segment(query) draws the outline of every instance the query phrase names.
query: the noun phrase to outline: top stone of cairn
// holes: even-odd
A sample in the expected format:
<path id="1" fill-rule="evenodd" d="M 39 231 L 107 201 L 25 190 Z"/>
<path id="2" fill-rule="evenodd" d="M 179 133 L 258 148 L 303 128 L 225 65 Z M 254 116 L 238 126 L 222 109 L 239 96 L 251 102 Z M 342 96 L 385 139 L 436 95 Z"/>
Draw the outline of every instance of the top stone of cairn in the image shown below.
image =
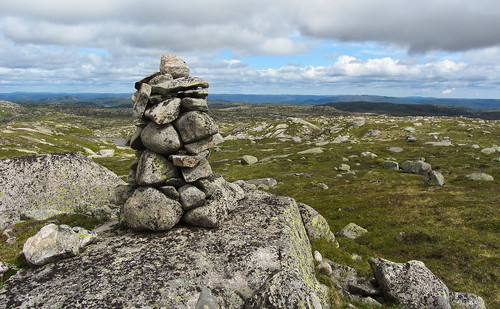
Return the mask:
<path id="1" fill-rule="evenodd" d="M 183 59 L 173 54 L 165 54 L 161 56 L 161 61 L 159 69 L 162 74 L 171 74 L 174 79 L 184 77 L 189 77 L 190 70 Z"/>

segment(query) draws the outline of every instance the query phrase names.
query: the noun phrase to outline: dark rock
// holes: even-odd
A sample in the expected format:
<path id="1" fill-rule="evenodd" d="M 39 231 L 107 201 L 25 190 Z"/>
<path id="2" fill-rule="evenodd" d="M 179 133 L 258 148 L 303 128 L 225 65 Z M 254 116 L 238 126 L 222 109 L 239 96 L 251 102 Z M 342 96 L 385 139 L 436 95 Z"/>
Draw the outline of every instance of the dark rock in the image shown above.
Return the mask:
<path id="1" fill-rule="evenodd" d="M 185 181 L 189 183 L 194 182 L 200 179 L 209 177 L 212 173 L 212 170 L 210 165 L 207 159 L 203 159 L 201 160 L 200 160 L 199 164 L 194 167 L 181 167 L 181 172 Z"/>
<path id="2" fill-rule="evenodd" d="M 135 119 L 141 119 L 144 115 L 145 110 L 151 94 L 151 86 L 147 84 L 141 84 L 141 86 L 139 90 L 132 95 L 133 109 L 133 114 Z"/>

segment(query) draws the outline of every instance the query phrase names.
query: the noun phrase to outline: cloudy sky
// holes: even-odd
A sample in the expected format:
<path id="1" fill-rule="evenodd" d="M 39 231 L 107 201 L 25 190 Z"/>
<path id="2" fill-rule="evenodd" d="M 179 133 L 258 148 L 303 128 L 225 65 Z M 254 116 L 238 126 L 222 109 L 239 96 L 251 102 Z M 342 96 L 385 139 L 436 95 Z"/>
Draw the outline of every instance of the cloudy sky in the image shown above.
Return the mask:
<path id="1" fill-rule="evenodd" d="M 495 0 L 230 0 L 37 0 L 1 1 L 0 8 L 0 92 L 30 91 L 51 92 L 133 92 L 133 82 L 157 70 L 162 53 L 174 53 L 182 57 L 191 68 L 191 75 L 204 78 L 210 82 L 210 92 L 215 93 L 287 94 L 373 94 L 377 95 L 488 98 L 500 98 L 500 2 Z"/>

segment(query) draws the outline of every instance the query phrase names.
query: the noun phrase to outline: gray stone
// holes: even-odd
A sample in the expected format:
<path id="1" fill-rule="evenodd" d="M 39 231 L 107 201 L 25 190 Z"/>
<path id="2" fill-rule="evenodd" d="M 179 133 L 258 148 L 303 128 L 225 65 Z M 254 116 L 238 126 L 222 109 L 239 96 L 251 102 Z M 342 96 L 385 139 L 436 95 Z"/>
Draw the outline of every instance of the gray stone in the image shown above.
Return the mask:
<path id="1" fill-rule="evenodd" d="M 79 251 L 79 242 L 77 234 L 67 225 L 62 225 L 58 226 L 54 224 L 50 224 L 45 226 L 35 235 L 27 239 L 23 247 L 23 253 L 28 263 L 40 266 L 55 261 L 59 259 L 78 255 Z"/>
<path id="2" fill-rule="evenodd" d="M 154 77 L 147 83 L 150 85 L 156 85 L 164 82 L 169 81 L 173 79 L 173 76 L 170 74 L 162 74 Z"/>
<path id="3" fill-rule="evenodd" d="M 206 194 L 195 186 L 189 184 L 179 188 L 180 202 L 184 211 L 190 210 L 203 205 L 205 201 Z"/>
<path id="4" fill-rule="evenodd" d="M 199 164 L 194 167 L 181 167 L 181 171 L 185 181 L 189 183 L 196 181 L 200 179 L 209 177 L 212 173 L 212 170 L 210 165 L 207 159 L 203 159 L 201 160 L 200 160 Z"/>
<path id="5" fill-rule="evenodd" d="M 399 170 L 399 166 L 398 162 L 387 160 L 386 159 L 383 163 L 383 167 L 386 168 L 390 169 Z"/>
<path id="6" fill-rule="evenodd" d="M 418 174 L 423 175 L 428 172 L 431 171 L 431 165 L 421 160 L 414 160 L 412 161 L 405 161 L 402 166 L 402 171 L 406 173 Z"/>
<path id="7" fill-rule="evenodd" d="M 252 305 L 260 301 L 264 308 L 308 308 L 308 304 L 316 304 L 314 308 L 327 308 L 326 290 L 316 281 L 310 245 L 296 205 L 292 199 L 273 195 L 258 190 L 248 190 L 246 199 L 241 200 L 237 211 L 229 215 L 223 225 L 216 229 L 201 229 L 179 226 L 165 233 L 149 234 L 139 234 L 117 228 L 112 224 L 109 229 L 99 232 L 100 241 L 90 246 L 77 257 L 38 268 L 24 268 L 5 282 L 0 292 L 0 308 L 24 307 L 69 308 L 85 307 L 90 308 L 193 308 L 199 299 L 200 293 L 204 288 L 210 288 L 222 308 L 260 308 Z M 274 289 L 276 297 L 269 298 L 268 306 L 264 302 Z M 288 302 L 279 307 L 278 298 Z"/>
<path id="8" fill-rule="evenodd" d="M 135 189 L 130 186 L 126 185 L 120 185 L 116 187 L 115 192 L 115 196 L 117 205 L 123 205 L 130 196 L 132 196 L 134 190 Z M 134 178 L 135 180 L 135 175 Z"/>
<path id="9" fill-rule="evenodd" d="M 483 299 L 479 296 L 474 294 L 460 293 L 454 292 L 450 292 L 450 304 L 452 308 L 461 309 L 486 309 L 485 303 Z"/>
<path id="10" fill-rule="evenodd" d="M 338 168 L 339 171 L 350 171 L 350 166 L 346 164 L 342 163 L 344 164 L 340 164 Z"/>
<path id="11" fill-rule="evenodd" d="M 133 114 L 135 119 L 142 119 L 143 116 L 148 103 L 151 92 L 152 89 L 150 85 L 146 84 L 141 84 L 140 89 L 132 95 L 133 109 Z"/>
<path id="12" fill-rule="evenodd" d="M 320 147 L 317 147 L 309 149 L 302 151 L 296 153 L 300 154 L 320 154 L 324 152 L 323 150 L 324 149 Z"/>
<path id="13" fill-rule="evenodd" d="M 492 181 L 494 180 L 493 176 L 486 173 L 479 172 L 476 172 L 466 175 L 466 178 L 472 181 Z"/>
<path id="14" fill-rule="evenodd" d="M 440 173 L 436 171 L 429 171 L 423 175 L 423 181 L 425 185 L 432 186 L 443 186 L 445 181 L 444 178 L 444 176 Z"/>
<path id="15" fill-rule="evenodd" d="M 176 93 L 179 91 L 183 91 L 200 87 L 205 88 L 209 88 L 209 83 L 206 81 L 198 77 L 183 77 L 151 86 L 152 87 L 151 94 L 155 95 L 156 94 L 164 96 L 167 96 L 171 94 Z"/>
<path id="16" fill-rule="evenodd" d="M 360 295 L 366 297 L 371 297 L 382 296 L 382 291 L 378 288 L 374 286 L 370 280 L 366 280 L 361 279 L 360 281 L 359 279 L 354 282 L 352 282 L 348 283 L 348 289 L 350 293 Z"/>
<path id="17" fill-rule="evenodd" d="M 331 231 L 327 221 L 324 217 L 311 207 L 305 204 L 301 203 L 297 203 L 301 216 L 303 222 L 308 236 L 310 240 L 315 241 L 321 239 L 325 239 L 332 242 L 335 242 L 335 236 Z"/>
<path id="18" fill-rule="evenodd" d="M 356 120 L 350 124 L 350 127 L 354 128 L 358 128 L 364 126 L 365 124 L 365 120 Z"/>
<path id="19" fill-rule="evenodd" d="M 417 138 L 413 136 L 409 135 L 411 136 L 407 136 L 406 139 L 406 141 L 411 143 L 416 142 L 417 142 Z"/>
<path id="20" fill-rule="evenodd" d="M 164 54 L 161 56 L 160 69 L 161 74 L 170 74 L 175 79 L 183 77 L 188 77 L 190 72 L 189 68 L 183 59 L 173 54 Z"/>
<path id="21" fill-rule="evenodd" d="M 379 156 L 369 151 L 366 152 L 363 152 L 359 155 L 362 157 L 372 158 L 376 158 Z"/>
<path id="22" fill-rule="evenodd" d="M 147 230 L 156 232 L 169 230 L 179 222 L 183 214 L 182 207 L 180 203 L 167 197 L 157 189 L 149 187 L 140 187 L 135 190 L 133 194 L 122 207 L 121 215 L 121 223 L 126 226 L 135 230 Z"/>
<path id="23" fill-rule="evenodd" d="M 169 160 L 171 160 L 175 166 L 184 167 L 194 167 L 199 164 L 199 162 L 203 159 L 207 159 L 210 153 L 209 149 L 204 151 L 199 153 L 200 154 L 194 155 L 179 154 L 171 155 L 169 156 Z"/>
<path id="24" fill-rule="evenodd" d="M 260 179 L 255 179 L 247 180 L 246 183 L 253 185 L 257 187 L 261 185 L 264 185 L 268 187 L 268 188 L 272 188 L 276 186 L 277 184 L 277 180 L 273 178 L 258 178 Z"/>
<path id="25" fill-rule="evenodd" d="M 12 268 L 11 267 L 8 263 L 2 262 L 0 260 L 0 277 L 1 279 L 1 275 L 2 275 L 8 271 L 8 270 Z"/>
<path id="26" fill-rule="evenodd" d="M 326 262 L 321 262 L 317 267 L 319 273 L 329 276 L 331 275 L 333 271 L 332 272 L 332 267 Z"/>
<path id="27" fill-rule="evenodd" d="M 350 223 L 347 225 L 334 235 L 338 237 L 345 237 L 351 239 L 356 239 L 362 236 L 368 232 L 367 230 L 359 226 L 354 223 Z"/>
<path id="28" fill-rule="evenodd" d="M 164 157 L 150 150 L 143 151 L 144 152 L 139 160 L 138 165 L 136 177 L 136 181 L 138 185 L 145 186 L 160 186 L 165 183 L 168 178 L 174 178 L 178 176 L 178 171 L 176 167 L 169 161 Z"/>
<path id="29" fill-rule="evenodd" d="M 208 228 L 215 228 L 221 226 L 224 221 L 228 215 L 227 199 L 221 191 L 216 191 L 209 197 L 205 201 L 204 205 L 200 207 L 195 208 L 186 212 L 183 217 L 182 220 L 187 223 L 194 226 Z"/>
<path id="30" fill-rule="evenodd" d="M 130 146 L 131 148 L 136 150 L 140 150 L 145 148 L 142 142 L 141 138 L 141 134 L 144 127 L 145 126 L 138 126 L 140 127 L 136 127 L 136 131 L 130 136 Z"/>
<path id="31" fill-rule="evenodd" d="M 135 82 L 135 84 L 134 85 L 136 90 L 140 90 L 141 85 L 145 83 L 149 83 L 152 79 L 162 74 L 160 73 L 162 72 L 155 72 L 145 77 L 139 81 Z"/>
<path id="32" fill-rule="evenodd" d="M 318 251 L 316 250 L 313 252 L 314 260 L 319 263 L 323 262 L 323 259 L 321 253 Z M 310 236 L 309 239 L 311 239 Z"/>
<path id="33" fill-rule="evenodd" d="M 445 284 L 436 276 L 420 261 L 410 261 L 406 263 L 394 263 L 390 261 L 379 258 L 370 258 L 369 262 L 375 277 L 386 299 L 401 305 L 405 308 L 451 308 L 449 302 L 449 291 Z"/>
<path id="34" fill-rule="evenodd" d="M 494 162 L 500 162 L 500 157 L 496 157 L 491 160 Z"/>
<path id="35" fill-rule="evenodd" d="M 141 134 L 141 138 L 143 143 L 146 148 L 159 154 L 168 155 L 173 153 L 180 149 L 182 145 L 180 138 L 177 132 L 174 127 L 170 124 L 163 125 L 159 125 L 154 122 L 150 122 L 143 130 Z"/>
<path id="36" fill-rule="evenodd" d="M 224 140 L 221 134 L 218 133 L 209 137 L 190 144 L 185 144 L 184 147 L 187 151 L 191 153 L 196 154 L 200 153 L 220 143 Z"/>
<path id="37" fill-rule="evenodd" d="M 258 162 L 258 159 L 254 156 L 249 155 L 245 155 L 241 158 L 240 163 L 243 165 L 252 165 Z"/>
<path id="38" fill-rule="evenodd" d="M 78 153 L 53 153 L 4 159 L 0 159 L 0 186 L 1 190 L 0 199 L 0 231 L 9 225 L 20 221 L 20 215 L 36 208 L 40 210 L 56 210 L 65 212 L 80 213 L 90 212 L 95 215 L 101 215 L 113 206 L 110 201 L 114 199 L 116 185 L 125 184 L 118 176 L 90 159 Z"/>
<path id="39" fill-rule="evenodd" d="M 214 297 L 211 292 L 209 288 L 203 288 L 201 292 L 195 307 L 195 309 L 220 309 L 217 298 Z"/>
<path id="40" fill-rule="evenodd" d="M 174 200 L 179 201 L 180 197 L 180 195 L 178 191 L 175 186 L 165 185 L 167 186 L 162 186 L 158 188 L 159 190 L 169 198 Z M 170 179 L 172 179 L 171 177 Z"/>
<path id="41" fill-rule="evenodd" d="M 439 146 L 452 146 L 452 142 L 449 140 L 442 140 L 444 141 L 430 142 L 425 142 L 424 145 Z"/>
<path id="42" fill-rule="evenodd" d="M 395 153 L 399 153 L 403 151 L 403 148 L 399 147 L 390 147 L 388 150 Z"/>
<path id="43" fill-rule="evenodd" d="M 164 101 L 153 106 L 145 110 L 145 116 L 147 117 L 159 125 L 163 125 L 171 122 L 178 118 L 180 114 L 181 99 L 177 98 L 173 98 Z"/>
<path id="44" fill-rule="evenodd" d="M 239 200 L 245 199 L 245 194 L 243 190 L 240 186 L 233 183 L 228 182 L 219 174 L 213 174 L 208 177 L 197 181 L 196 184 L 207 196 L 210 196 L 217 191 L 221 191 L 226 198 L 226 202 L 229 213 L 235 210 L 237 206 Z"/>
<path id="45" fill-rule="evenodd" d="M 497 151 L 495 147 L 491 147 L 493 148 L 485 148 L 481 150 L 482 153 L 488 155 L 495 153 Z"/>
<path id="46" fill-rule="evenodd" d="M 98 235 L 95 232 L 89 231 L 81 227 L 73 227 L 72 229 L 77 235 L 78 240 L 79 248 L 82 248 L 86 246 L 94 240 L 95 240 Z"/>
<path id="47" fill-rule="evenodd" d="M 185 91 L 182 94 L 183 97 L 200 98 L 205 99 L 208 95 L 209 94 L 207 89 L 201 88 L 197 88 L 199 89 L 193 89 Z"/>
<path id="48" fill-rule="evenodd" d="M 190 111 L 201 111 L 206 112 L 208 111 L 208 107 L 206 99 L 200 98 L 198 98 L 186 97 L 182 99 L 182 103 L 181 103 L 183 108 Z"/>
<path id="49" fill-rule="evenodd" d="M 32 210 L 27 210 L 21 213 L 20 218 L 22 220 L 44 220 L 52 217 L 58 215 L 66 213 L 67 212 L 51 209 L 30 209 Z"/>
<path id="50" fill-rule="evenodd" d="M 207 138 L 212 135 L 218 133 L 218 127 L 214 120 L 207 114 L 203 112 L 195 111 L 191 111 L 182 114 L 175 122 L 174 120 L 174 125 L 178 130 L 180 135 L 183 142 L 187 144 L 191 143 Z"/>

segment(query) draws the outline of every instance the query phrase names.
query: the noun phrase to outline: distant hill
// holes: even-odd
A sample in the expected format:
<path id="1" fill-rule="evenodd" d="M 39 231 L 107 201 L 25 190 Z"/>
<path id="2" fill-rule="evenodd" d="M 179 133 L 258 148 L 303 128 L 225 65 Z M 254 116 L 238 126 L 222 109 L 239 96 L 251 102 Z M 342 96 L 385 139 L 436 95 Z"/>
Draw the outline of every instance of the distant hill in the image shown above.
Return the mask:
<path id="1" fill-rule="evenodd" d="M 394 103 L 372 102 L 332 102 L 322 105 L 332 107 L 342 111 L 364 113 L 383 114 L 393 116 L 451 116 L 458 117 L 458 116 L 489 119 L 500 119 L 500 111 L 483 111 L 457 106 L 450 106 L 431 104 L 404 104 Z"/>

